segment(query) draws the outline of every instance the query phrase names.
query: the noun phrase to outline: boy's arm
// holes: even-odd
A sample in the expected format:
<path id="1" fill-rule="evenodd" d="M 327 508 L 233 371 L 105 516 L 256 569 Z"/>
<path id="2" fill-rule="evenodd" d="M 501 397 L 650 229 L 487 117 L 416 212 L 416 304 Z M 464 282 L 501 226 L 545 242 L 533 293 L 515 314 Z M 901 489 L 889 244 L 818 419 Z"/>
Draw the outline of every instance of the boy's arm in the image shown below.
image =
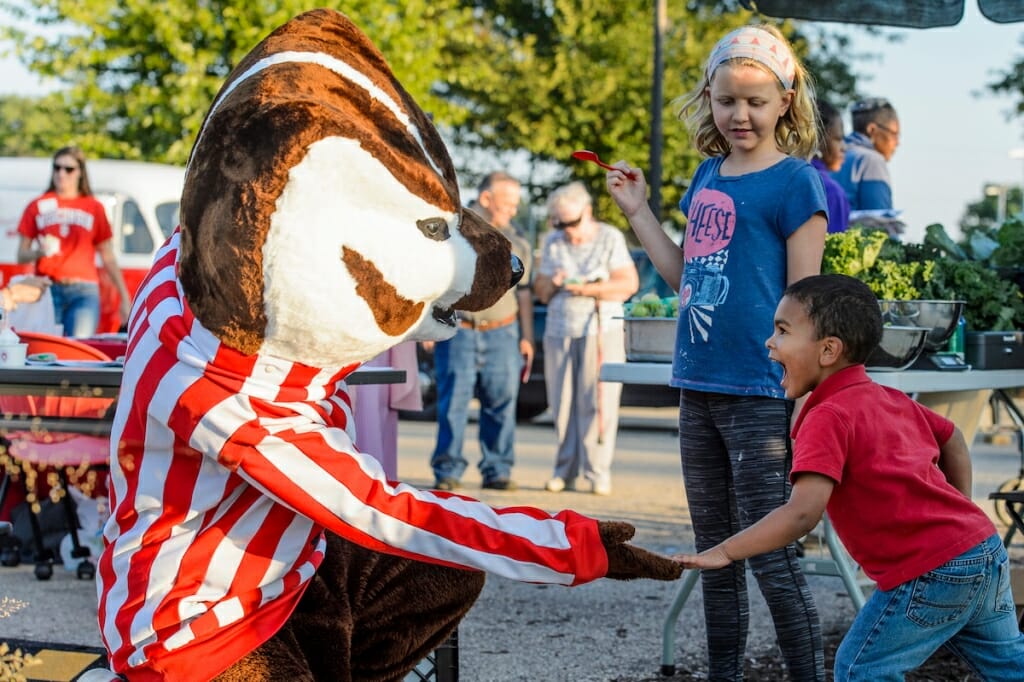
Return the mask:
<path id="1" fill-rule="evenodd" d="M 945 476 L 948 482 L 956 488 L 969 499 L 972 497 L 972 470 L 969 449 L 962 433 L 958 428 L 954 428 L 952 435 L 940 448 L 940 454 L 938 462 L 938 466 Z"/>
<path id="2" fill-rule="evenodd" d="M 697 555 L 678 554 L 675 558 L 687 568 L 711 569 L 722 568 L 733 562 L 783 547 L 805 535 L 813 529 L 821 519 L 835 484 L 832 479 L 818 473 L 804 473 L 799 475 L 794 484 L 790 500 L 784 505 L 776 509 L 749 528 L 729 538 L 718 545 Z"/>

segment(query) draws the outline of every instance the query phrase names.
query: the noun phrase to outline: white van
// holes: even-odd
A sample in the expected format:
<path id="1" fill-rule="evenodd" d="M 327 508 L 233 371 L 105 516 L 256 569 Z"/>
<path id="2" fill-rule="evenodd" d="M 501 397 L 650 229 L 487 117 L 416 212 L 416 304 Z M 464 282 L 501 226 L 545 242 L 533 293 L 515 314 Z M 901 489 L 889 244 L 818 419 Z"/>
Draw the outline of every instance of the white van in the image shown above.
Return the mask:
<path id="1" fill-rule="evenodd" d="M 165 164 L 102 159 L 87 160 L 86 165 L 91 187 L 95 196 L 105 207 L 113 232 L 113 248 L 129 291 L 133 295 L 150 268 L 155 251 L 178 225 L 180 196 L 183 188 L 185 168 Z M 17 248 L 20 238 L 16 230 L 22 214 L 31 200 L 45 191 L 52 175 L 52 158 L 32 158 L 0 157 L 0 269 L 5 283 L 14 274 L 31 271 L 31 265 L 18 265 L 16 259 Z M 102 310 L 99 332 L 117 331 L 116 324 L 110 321 L 111 314 L 117 316 L 116 293 L 110 310 L 110 293 L 101 291 Z M 101 268 L 101 289 L 104 282 Z"/>

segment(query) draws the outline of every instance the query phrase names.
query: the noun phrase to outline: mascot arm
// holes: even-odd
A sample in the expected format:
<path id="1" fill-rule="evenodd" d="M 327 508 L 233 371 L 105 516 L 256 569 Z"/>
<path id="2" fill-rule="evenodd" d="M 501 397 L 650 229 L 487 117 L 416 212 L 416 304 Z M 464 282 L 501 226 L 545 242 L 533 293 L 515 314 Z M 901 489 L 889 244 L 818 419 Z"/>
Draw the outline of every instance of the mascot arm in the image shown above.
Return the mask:
<path id="1" fill-rule="evenodd" d="M 408 485 L 389 483 L 378 461 L 355 450 L 347 434 L 341 429 L 326 427 L 267 435 L 257 442 L 241 443 L 232 438 L 221 451 L 221 461 L 283 505 L 355 543 L 380 551 L 429 562 L 477 569 L 519 581 L 571 585 L 585 583 L 608 575 L 609 555 L 604 546 L 613 546 L 617 571 L 631 571 L 623 533 L 621 523 L 605 539 L 595 520 L 567 510 L 554 515 L 528 507 L 496 509 L 470 498 L 418 489 Z"/>

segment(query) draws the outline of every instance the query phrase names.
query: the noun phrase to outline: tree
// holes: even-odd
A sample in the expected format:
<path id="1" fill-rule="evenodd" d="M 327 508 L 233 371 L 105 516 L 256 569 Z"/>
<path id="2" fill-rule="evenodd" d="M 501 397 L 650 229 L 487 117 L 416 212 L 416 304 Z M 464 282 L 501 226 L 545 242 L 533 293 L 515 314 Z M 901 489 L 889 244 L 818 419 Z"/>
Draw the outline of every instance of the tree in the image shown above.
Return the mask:
<path id="1" fill-rule="evenodd" d="M 998 95 L 1005 95 L 1015 99 L 1014 112 L 1017 117 L 1024 115 L 1024 56 L 1018 56 L 1006 71 L 996 71 L 997 79 L 987 84 L 986 88 L 991 92 Z M 1024 36 L 1019 41 L 1024 47 Z"/>
<path id="2" fill-rule="evenodd" d="M 1005 201 L 1003 208 L 1005 218 L 1020 214 L 1022 210 L 1022 195 L 1020 187 L 1001 187 L 995 184 L 986 186 L 996 189 L 991 194 L 986 191 L 979 200 L 968 204 L 959 224 L 962 234 L 966 237 L 975 231 L 979 230 L 987 234 L 999 227 L 1000 201 Z M 1005 192 L 1003 197 L 998 196 L 1000 191 Z"/>
<path id="3" fill-rule="evenodd" d="M 0 96 L 0 155 L 17 156 L 30 156 L 49 155 L 62 144 L 54 137 L 54 130 L 67 130 L 70 126 L 70 118 L 59 93 L 36 98 L 13 96 Z"/>
<path id="4" fill-rule="evenodd" d="M 559 168 L 531 190 L 538 199 L 555 185 L 574 177 L 586 182 L 598 203 L 598 213 L 609 221 L 624 223 L 604 190 L 604 170 L 570 160 L 571 151 L 586 147 L 608 160 L 626 159 L 635 164 L 647 166 L 653 57 L 652 0 L 625 0 L 613 3 L 596 0 L 555 0 L 535 2 L 481 0 L 473 4 L 481 16 L 479 30 L 486 41 L 456 39 L 446 54 L 450 76 L 437 86 L 440 96 L 466 104 L 473 114 L 453 123 L 456 144 L 500 152 L 527 148 L 535 161 Z M 669 26 L 665 40 L 665 108 L 662 213 L 675 224 L 683 222 L 677 204 L 700 158 L 690 145 L 686 130 L 676 117 L 674 101 L 700 81 L 703 64 L 715 41 L 727 31 L 751 20 L 751 15 L 727 0 L 668 3 Z M 816 55 L 806 63 L 814 72 L 823 74 L 822 89 L 840 107 L 854 96 L 855 84 L 844 50 L 848 39 L 809 25 L 783 25 L 804 58 L 813 47 Z M 489 49 L 488 59 L 482 63 L 477 56 L 484 45 Z"/>
<path id="5" fill-rule="evenodd" d="M 598 215 L 624 225 L 604 189 L 604 171 L 569 159 L 573 149 L 590 148 L 609 160 L 624 159 L 646 166 L 649 151 L 652 66 L 652 0 L 351 0 L 344 9 L 382 50 L 400 80 L 454 142 L 456 163 L 465 184 L 473 183 L 484 168 L 473 161 L 481 152 L 493 160 L 516 153 L 530 158 L 530 168 L 541 169 L 527 182 L 536 200 L 572 176 L 586 181 L 598 203 Z M 298 0 L 271 3 L 236 0 L 134 0 L 131 4 L 113 0 L 0 0 L 0 7 L 22 24 L 33 22 L 44 30 L 38 36 L 9 22 L 0 35 L 14 41 L 21 60 L 35 73 L 57 79 L 67 87 L 45 105 L 64 109 L 67 120 L 31 142 L 46 145 L 42 153 L 73 140 L 92 155 L 184 163 L 205 114 L 228 72 L 266 33 L 306 7 Z M 725 32 L 752 19 L 734 0 L 688 0 L 669 3 L 669 26 L 665 40 L 665 133 L 663 214 L 678 225 L 683 219 L 675 208 L 699 160 L 671 103 L 700 80 L 702 66 L 714 42 Z M 853 94 L 855 81 L 847 66 L 843 40 L 810 25 L 783 25 L 800 54 L 819 77 L 821 88 L 840 107 Z"/>

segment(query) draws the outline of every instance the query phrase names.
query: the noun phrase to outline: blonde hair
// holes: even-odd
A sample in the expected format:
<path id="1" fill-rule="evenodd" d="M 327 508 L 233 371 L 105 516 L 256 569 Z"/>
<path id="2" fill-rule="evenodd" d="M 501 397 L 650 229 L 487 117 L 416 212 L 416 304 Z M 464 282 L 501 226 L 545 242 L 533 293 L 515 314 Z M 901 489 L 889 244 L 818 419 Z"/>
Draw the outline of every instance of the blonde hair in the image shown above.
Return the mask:
<path id="1" fill-rule="evenodd" d="M 581 212 L 592 205 L 593 201 L 591 196 L 585 185 L 580 181 L 573 181 L 554 190 L 549 196 L 546 203 L 549 215 L 556 207 L 566 206 L 578 208 Z"/>
<path id="2" fill-rule="evenodd" d="M 813 79 L 794 54 L 793 99 L 787 111 L 778 120 L 775 127 L 775 140 L 778 148 L 787 154 L 806 159 L 811 157 L 819 147 Z M 699 85 L 687 94 L 673 101 L 677 117 L 686 123 L 696 149 L 706 156 L 721 156 L 731 152 L 731 146 L 715 125 L 710 98 L 708 93 L 714 73 L 708 73 L 705 64 L 704 75 Z M 783 91 L 783 86 L 773 71 L 763 63 L 748 57 L 737 57 L 724 63 L 758 67 L 770 74 Z M 792 53 L 792 48 L 781 32 L 774 26 L 764 24 L 755 27 L 768 32 L 786 44 Z"/>

